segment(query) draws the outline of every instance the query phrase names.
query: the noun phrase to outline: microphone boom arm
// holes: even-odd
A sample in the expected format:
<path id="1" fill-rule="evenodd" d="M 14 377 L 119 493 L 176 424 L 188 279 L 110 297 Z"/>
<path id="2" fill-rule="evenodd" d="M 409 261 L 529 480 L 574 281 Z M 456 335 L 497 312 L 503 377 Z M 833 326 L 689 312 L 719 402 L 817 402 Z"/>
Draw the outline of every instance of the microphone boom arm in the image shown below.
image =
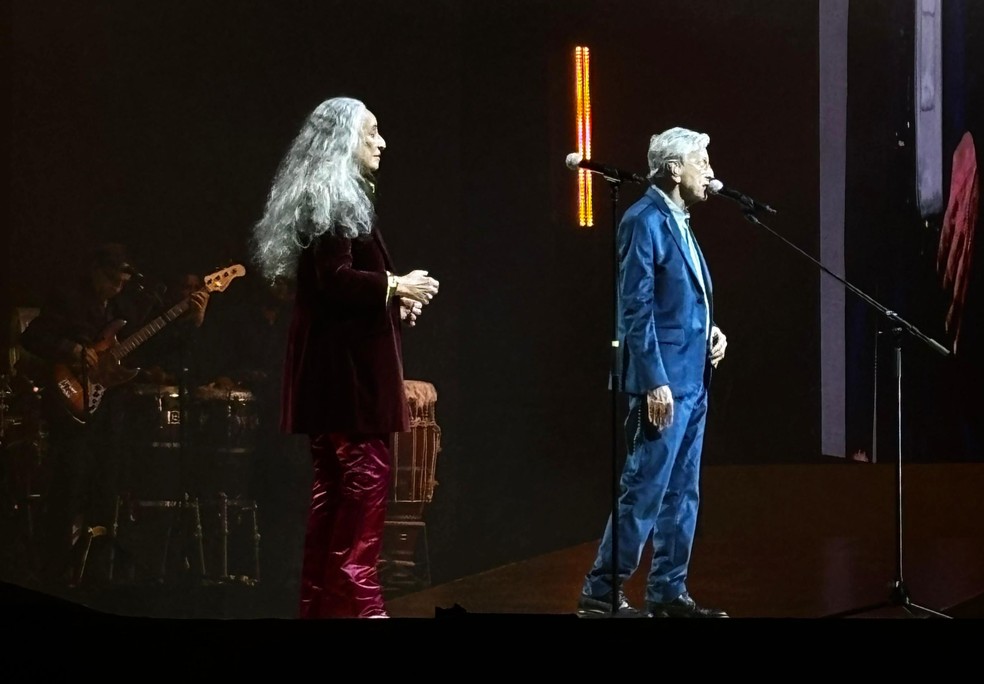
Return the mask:
<path id="1" fill-rule="evenodd" d="M 942 356 L 950 356 L 950 351 L 938 342 L 923 333 L 896 313 L 881 304 L 842 277 L 834 273 L 818 260 L 776 232 L 760 221 L 751 208 L 746 208 L 743 213 L 747 220 L 761 227 L 816 265 L 821 270 L 842 284 L 847 289 L 880 313 L 894 325 L 905 330 L 911 335 L 924 343 Z"/>
<path id="2" fill-rule="evenodd" d="M 602 175 L 608 181 L 614 183 L 629 182 L 644 185 L 649 185 L 650 181 L 642 175 L 632 172 L 619 169 L 618 168 L 583 159 L 582 155 L 576 152 L 571 152 L 566 159 L 566 165 L 572 170 L 582 169 Z"/>

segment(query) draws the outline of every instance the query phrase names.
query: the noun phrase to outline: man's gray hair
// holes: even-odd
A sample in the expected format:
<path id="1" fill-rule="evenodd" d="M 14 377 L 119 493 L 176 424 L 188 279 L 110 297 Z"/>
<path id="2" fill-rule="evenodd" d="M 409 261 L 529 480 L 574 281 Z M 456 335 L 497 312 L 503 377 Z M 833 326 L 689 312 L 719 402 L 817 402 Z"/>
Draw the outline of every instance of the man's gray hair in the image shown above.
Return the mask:
<path id="1" fill-rule="evenodd" d="M 669 174 L 669 162 L 676 161 L 682 164 L 689 154 L 705 149 L 709 144 L 709 135 L 679 127 L 674 127 L 652 137 L 648 148 L 649 181 L 664 177 Z"/>

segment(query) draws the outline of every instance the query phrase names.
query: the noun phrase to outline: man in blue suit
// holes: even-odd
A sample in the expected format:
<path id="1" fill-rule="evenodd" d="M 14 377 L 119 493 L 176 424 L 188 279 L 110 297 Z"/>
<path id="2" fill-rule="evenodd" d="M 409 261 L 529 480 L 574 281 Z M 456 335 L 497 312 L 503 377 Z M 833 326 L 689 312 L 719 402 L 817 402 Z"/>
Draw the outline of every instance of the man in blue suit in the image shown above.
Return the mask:
<path id="1" fill-rule="evenodd" d="M 711 277 L 690 227 L 690 207 L 706 199 L 713 174 L 707 151 L 708 135 L 681 128 L 672 128 L 652 137 L 648 152 L 650 188 L 624 215 L 618 228 L 619 280 L 618 335 L 622 353 L 620 390 L 629 395 L 629 412 L 626 420 L 627 456 L 621 475 L 617 515 L 617 559 L 613 559 L 612 521 L 610 517 L 593 565 L 584 582 L 577 610 L 580 616 L 728 617 L 724 611 L 699 606 L 688 594 L 687 579 L 698 513 L 700 461 L 708 406 L 707 394 L 712 370 L 725 355 L 726 338 L 713 322 Z M 639 567 L 643 550 L 651 537 L 653 552 L 646 588 L 646 611 L 631 607 L 620 587 Z"/>

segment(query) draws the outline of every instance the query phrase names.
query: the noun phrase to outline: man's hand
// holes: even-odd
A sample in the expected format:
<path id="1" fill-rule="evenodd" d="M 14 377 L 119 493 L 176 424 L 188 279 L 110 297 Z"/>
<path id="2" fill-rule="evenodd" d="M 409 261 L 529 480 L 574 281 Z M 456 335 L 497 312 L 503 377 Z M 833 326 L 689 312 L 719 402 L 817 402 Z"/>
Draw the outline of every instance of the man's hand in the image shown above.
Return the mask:
<path id="1" fill-rule="evenodd" d="M 673 420 L 674 404 L 671 390 L 669 385 L 664 385 L 649 391 L 647 395 L 648 420 L 656 427 L 661 430 L 670 426 Z"/>
<path id="2" fill-rule="evenodd" d="M 189 295 L 189 315 L 191 320 L 197 327 L 202 325 L 210 294 L 207 290 L 198 290 Z"/>
<path id="3" fill-rule="evenodd" d="M 422 313 L 422 304 L 419 302 L 406 297 L 400 297 L 400 317 L 409 327 L 413 327 L 417 319 Z"/>
<path id="4" fill-rule="evenodd" d="M 710 359 L 712 366 L 716 368 L 719 362 L 724 358 L 727 345 L 727 338 L 717 326 L 712 326 L 710 340 L 711 340 Z"/>
<path id="5" fill-rule="evenodd" d="M 98 366 L 98 355 L 93 348 L 79 344 L 76 344 L 73 349 L 73 356 L 76 360 L 80 360 L 84 359 L 86 366 L 91 368 Z"/>

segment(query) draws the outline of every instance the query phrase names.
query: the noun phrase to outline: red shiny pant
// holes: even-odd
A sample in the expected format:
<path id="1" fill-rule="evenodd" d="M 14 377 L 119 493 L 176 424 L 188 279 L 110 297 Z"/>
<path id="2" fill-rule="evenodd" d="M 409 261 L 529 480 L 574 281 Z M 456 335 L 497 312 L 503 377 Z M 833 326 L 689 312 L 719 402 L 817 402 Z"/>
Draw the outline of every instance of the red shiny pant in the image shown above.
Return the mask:
<path id="1" fill-rule="evenodd" d="M 386 613 L 377 572 L 390 483 L 391 461 L 387 435 L 333 434 L 311 435 L 310 446 L 314 469 L 314 478 L 305 542 L 301 579 L 300 618 L 385 617 Z"/>

